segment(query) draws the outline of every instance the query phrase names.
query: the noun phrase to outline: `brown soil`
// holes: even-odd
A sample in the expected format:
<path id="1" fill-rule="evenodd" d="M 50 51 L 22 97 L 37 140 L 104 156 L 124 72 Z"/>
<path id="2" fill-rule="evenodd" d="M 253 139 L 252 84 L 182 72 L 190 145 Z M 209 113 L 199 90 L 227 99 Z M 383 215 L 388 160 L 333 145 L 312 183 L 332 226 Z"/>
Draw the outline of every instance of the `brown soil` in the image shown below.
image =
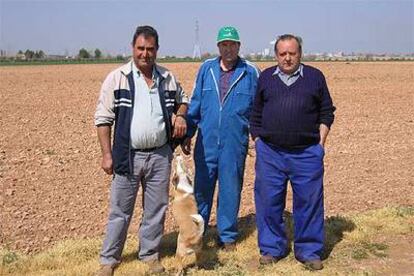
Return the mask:
<path id="1" fill-rule="evenodd" d="M 0 67 L 1 106 L 0 111 L 0 185 L 1 189 L 0 240 L 3 246 L 29 253 L 35 252 L 48 247 L 62 239 L 100 236 L 104 233 L 108 210 L 108 195 L 111 178 L 100 169 L 100 152 L 93 123 L 93 117 L 100 86 L 107 73 L 119 65 L 81 65 Z M 312 64 L 324 71 L 336 108 L 336 119 L 326 145 L 325 203 L 327 215 L 354 213 L 386 206 L 414 206 L 413 188 L 414 184 L 414 62 L 372 63 L 318 63 Z M 248 157 L 240 217 L 254 213 L 253 194 L 254 168 L 254 157 Z M 167 64 L 182 82 L 186 91 L 191 91 L 194 78 L 200 64 Z M 137 233 L 142 203 L 137 202 L 136 212 L 130 229 L 131 233 Z M 170 232 L 174 226 L 170 209 L 167 216 L 166 229 Z M 272 64 L 259 64 L 263 68 Z M 289 196 L 289 209 L 292 203 Z"/>

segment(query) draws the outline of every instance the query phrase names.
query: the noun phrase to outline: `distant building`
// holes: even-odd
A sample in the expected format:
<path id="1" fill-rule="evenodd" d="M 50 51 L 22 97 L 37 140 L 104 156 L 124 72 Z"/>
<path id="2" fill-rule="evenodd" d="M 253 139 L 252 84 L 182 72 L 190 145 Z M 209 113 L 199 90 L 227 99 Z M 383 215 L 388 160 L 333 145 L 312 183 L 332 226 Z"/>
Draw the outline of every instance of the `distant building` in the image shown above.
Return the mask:
<path id="1" fill-rule="evenodd" d="M 49 60 L 59 60 L 70 59 L 71 57 L 63 55 L 46 55 L 46 59 Z"/>
<path id="2" fill-rule="evenodd" d="M 26 60 L 26 55 L 23 53 L 17 53 L 16 56 L 15 56 L 17 60 Z"/>
<path id="3" fill-rule="evenodd" d="M 341 51 L 339 52 L 334 54 L 334 57 L 339 57 L 337 58 L 341 57 L 344 57 L 344 53 Z"/>

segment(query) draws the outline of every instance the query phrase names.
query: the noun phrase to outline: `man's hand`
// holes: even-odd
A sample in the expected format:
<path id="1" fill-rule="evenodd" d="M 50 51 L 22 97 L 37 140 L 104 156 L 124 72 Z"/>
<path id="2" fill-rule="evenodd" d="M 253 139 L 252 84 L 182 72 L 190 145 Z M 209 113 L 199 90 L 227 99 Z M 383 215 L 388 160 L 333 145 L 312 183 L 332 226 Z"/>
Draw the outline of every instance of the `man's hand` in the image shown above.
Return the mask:
<path id="1" fill-rule="evenodd" d="M 98 139 L 101 147 L 102 157 L 101 167 L 107 174 L 112 175 L 113 173 L 113 164 L 111 146 L 111 127 L 106 125 L 102 126 L 98 126 L 97 129 Z"/>
<path id="2" fill-rule="evenodd" d="M 102 160 L 101 166 L 104 171 L 109 175 L 112 175 L 113 173 L 113 165 L 112 156 L 109 152 L 109 154 L 104 154 Z"/>
<path id="3" fill-rule="evenodd" d="M 183 118 L 185 117 L 173 115 L 173 130 L 174 128 L 173 138 L 181 138 L 186 134 L 187 128 L 186 120 Z"/>
<path id="4" fill-rule="evenodd" d="M 186 137 L 181 145 L 180 145 L 182 150 L 185 155 L 189 155 L 191 152 L 191 139 L 192 138 L 188 137 L 187 138 Z"/>
<path id="5" fill-rule="evenodd" d="M 324 148 L 324 147 L 326 140 L 327 137 L 330 129 L 324 124 L 320 124 L 319 130 L 320 132 L 320 140 L 319 144 Z"/>

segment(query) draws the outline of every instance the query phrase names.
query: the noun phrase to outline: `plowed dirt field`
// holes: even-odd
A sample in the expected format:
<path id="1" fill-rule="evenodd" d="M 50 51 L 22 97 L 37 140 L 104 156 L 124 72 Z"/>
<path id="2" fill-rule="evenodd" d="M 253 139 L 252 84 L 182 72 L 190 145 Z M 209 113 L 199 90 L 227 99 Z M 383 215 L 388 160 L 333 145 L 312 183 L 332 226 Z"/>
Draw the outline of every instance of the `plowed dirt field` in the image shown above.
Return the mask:
<path id="1" fill-rule="evenodd" d="M 110 179 L 100 168 L 100 152 L 93 123 L 93 117 L 101 83 L 109 72 L 120 65 L 110 64 L 106 65 L 80 65 L 0 67 L 0 208 L 0 241 L 2 246 L 31 253 L 48 247 L 61 239 L 99 236 L 104 233 L 108 212 Z M 338 63 L 316 63 L 310 64 L 324 71 L 336 108 L 336 119 L 326 144 L 325 201 L 326 215 L 352 213 L 388 206 L 414 205 L 414 62 Z M 240 217 L 254 213 L 253 194 L 254 168 L 254 156 L 248 156 Z M 195 63 L 163 64 L 173 71 L 190 95 L 199 64 Z M 139 226 L 142 202 L 138 201 L 130 233 L 136 233 Z M 174 230 L 174 222 L 169 209 L 166 225 L 167 232 Z M 273 63 L 263 63 L 258 65 L 263 69 Z M 192 160 L 188 157 L 187 162 L 192 167 Z M 291 196 L 287 208 L 291 208 Z"/>

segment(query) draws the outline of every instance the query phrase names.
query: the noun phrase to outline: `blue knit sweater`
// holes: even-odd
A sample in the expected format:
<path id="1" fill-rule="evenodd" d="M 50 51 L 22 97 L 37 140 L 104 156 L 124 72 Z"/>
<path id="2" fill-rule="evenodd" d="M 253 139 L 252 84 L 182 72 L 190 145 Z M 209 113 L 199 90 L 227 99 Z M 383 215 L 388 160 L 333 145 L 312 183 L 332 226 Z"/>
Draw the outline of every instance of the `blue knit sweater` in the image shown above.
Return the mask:
<path id="1" fill-rule="evenodd" d="M 320 138 L 319 129 L 319 125 L 324 124 L 330 128 L 334 120 L 334 108 L 324 76 L 320 70 L 303 64 L 303 75 L 296 82 L 289 86 L 283 83 L 277 75 L 273 75 L 276 69 L 276 66 L 271 67 L 262 72 L 259 78 L 257 90 L 250 119 L 250 131 L 253 138 L 259 137 L 266 143 L 279 147 L 287 149 L 299 149 L 304 148 L 310 145 L 319 143 Z"/>

